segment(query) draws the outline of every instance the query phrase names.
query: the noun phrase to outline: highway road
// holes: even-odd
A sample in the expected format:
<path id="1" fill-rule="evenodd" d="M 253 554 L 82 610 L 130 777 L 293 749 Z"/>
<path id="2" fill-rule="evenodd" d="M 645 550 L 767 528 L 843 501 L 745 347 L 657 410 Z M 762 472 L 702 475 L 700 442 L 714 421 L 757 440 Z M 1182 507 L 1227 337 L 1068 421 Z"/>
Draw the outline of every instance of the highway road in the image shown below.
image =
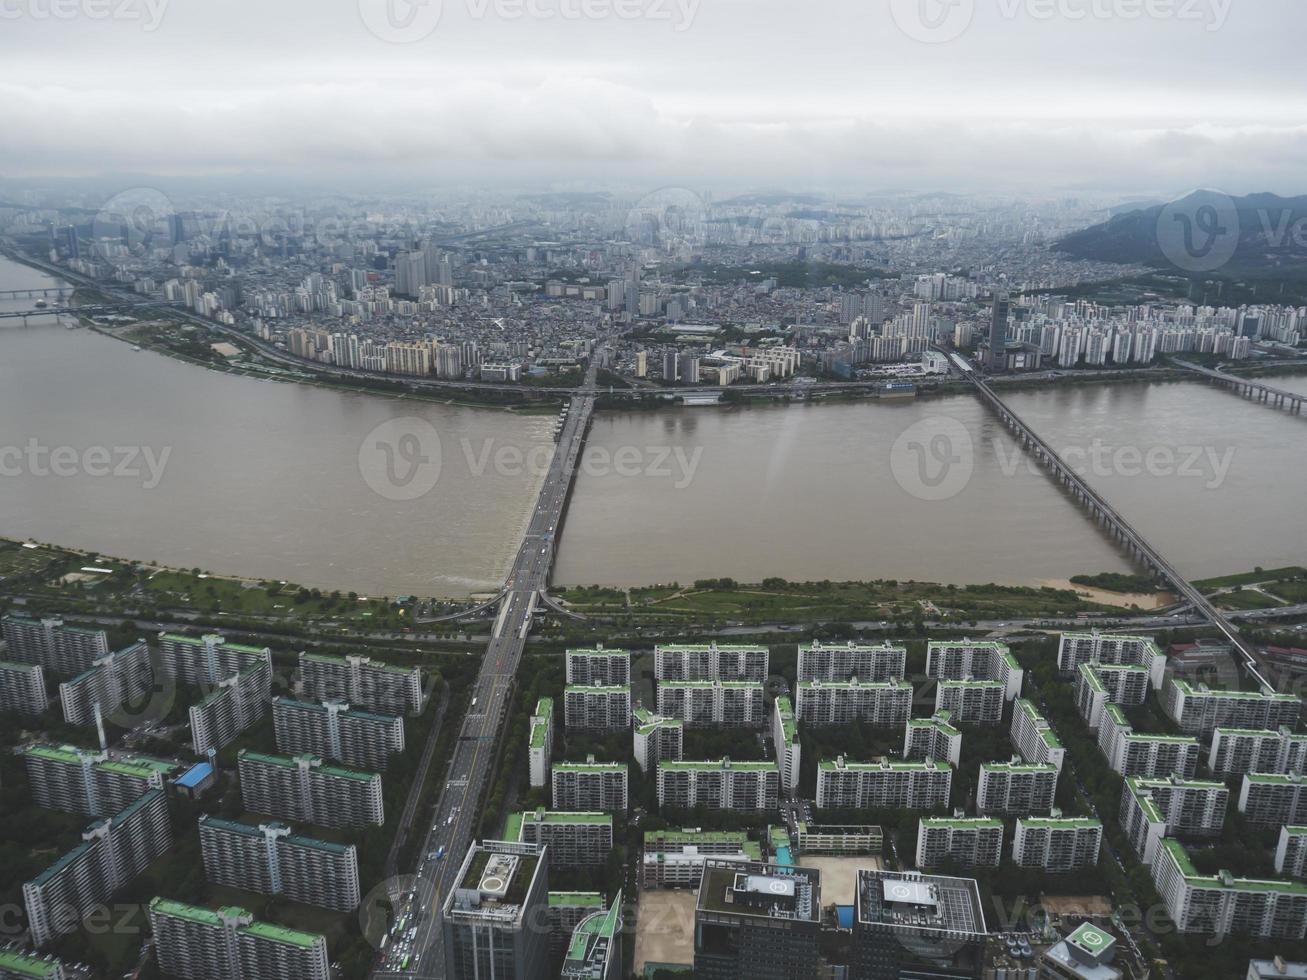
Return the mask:
<path id="1" fill-rule="evenodd" d="M 556 536 L 595 404 L 594 385 L 598 368 L 605 362 L 606 350 L 600 347 L 593 354 L 583 390 L 571 399 L 553 458 L 521 546 L 507 580 L 480 673 L 473 688 L 472 697 L 420 855 L 410 914 L 417 931 L 410 949 L 409 970 L 401 971 L 395 966 L 394 937 L 387 951 L 393 957 L 372 975 L 376 978 L 438 978 L 444 976 L 444 958 L 439 909 L 452 888 L 462 860 L 476 833 L 481 804 L 491 776 L 500 737 L 511 700 L 513 685 L 541 592 L 546 588 L 554 557 Z"/>

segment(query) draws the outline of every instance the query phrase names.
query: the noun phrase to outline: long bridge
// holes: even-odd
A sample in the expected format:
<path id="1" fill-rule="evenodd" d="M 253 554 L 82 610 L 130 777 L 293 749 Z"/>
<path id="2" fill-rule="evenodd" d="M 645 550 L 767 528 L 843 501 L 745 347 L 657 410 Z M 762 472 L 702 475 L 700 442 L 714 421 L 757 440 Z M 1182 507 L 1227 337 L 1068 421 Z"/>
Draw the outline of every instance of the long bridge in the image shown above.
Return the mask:
<path id="1" fill-rule="evenodd" d="M 0 290 L 0 300 L 26 298 L 38 299 L 54 297 L 62 300 L 74 292 L 74 286 L 56 286 L 55 287 Z"/>
<path id="2" fill-rule="evenodd" d="M 1137 560 L 1167 582 L 1178 595 L 1223 635 L 1239 652 L 1249 673 L 1267 690 L 1275 690 L 1269 678 L 1271 671 L 1260 651 L 1240 634 L 1237 628 L 1101 495 L 1070 466 L 999 397 L 982 377 L 973 373 L 967 375 L 984 402 L 1008 427 L 1021 442 L 1023 447 L 1051 472 L 1066 488 L 1121 544 Z"/>
<path id="3" fill-rule="evenodd" d="M 1241 397 L 1285 409 L 1292 414 L 1302 415 L 1307 396 L 1271 386 L 1213 369 L 1206 368 L 1181 359 L 1174 359 L 1173 363 L 1177 366 L 1200 375 L 1233 391 Z"/>

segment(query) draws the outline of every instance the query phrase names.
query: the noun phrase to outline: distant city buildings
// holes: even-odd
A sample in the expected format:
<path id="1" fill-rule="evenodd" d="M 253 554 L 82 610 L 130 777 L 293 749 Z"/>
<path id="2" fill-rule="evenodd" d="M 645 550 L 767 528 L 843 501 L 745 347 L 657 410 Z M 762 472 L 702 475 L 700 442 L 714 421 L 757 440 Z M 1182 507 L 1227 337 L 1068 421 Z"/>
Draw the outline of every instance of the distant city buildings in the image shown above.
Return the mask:
<path id="1" fill-rule="evenodd" d="M 1005 703 L 1004 697 L 1005 691 L 1004 684 L 999 681 L 975 680 L 940 680 L 936 687 L 935 713 L 948 712 L 950 718 L 960 724 L 983 725 L 997 724 L 1001 722 Z"/>
<path id="2" fill-rule="evenodd" d="M 681 719 L 689 727 L 762 727 L 768 722 L 764 706 L 764 688 L 760 682 L 705 680 L 701 681 L 662 681 L 658 683 L 657 694 L 658 713 L 663 716 Z"/>
<path id="3" fill-rule="evenodd" d="M 955 768 L 960 764 L 962 732 L 953 725 L 951 713 L 943 709 L 930 717 L 909 719 L 906 724 L 903 757 L 909 760 L 927 759 L 948 762 Z"/>
<path id="4" fill-rule="evenodd" d="M 1243 729 L 1216 727 L 1212 732 L 1207 764 L 1214 774 L 1228 776 L 1256 773 L 1301 774 L 1307 771 L 1307 735 L 1297 735 L 1285 726 L 1275 731 L 1267 729 Z"/>
<path id="5" fill-rule="evenodd" d="M 627 650 L 607 649 L 600 645 L 593 649 L 568 649 L 565 654 L 567 685 L 588 686 L 629 687 L 631 679 L 630 654 Z"/>
<path id="6" fill-rule="evenodd" d="M 655 647 L 655 678 L 659 681 L 690 682 L 711 681 L 753 682 L 760 685 L 765 682 L 769 674 L 769 650 L 766 646 L 736 645 L 710 643 L 695 645 L 659 645 Z"/>
<path id="7" fill-rule="evenodd" d="M 1184 778 L 1193 778 L 1201 753 L 1198 740 L 1194 737 L 1136 733 L 1121 708 L 1114 704 L 1108 704 L 1103 712 L 1098 735 L 1098 745 L 1111 769 L 1124 776 L 1134 776 L 1152 779 L 1177 775 Z"/>
<path id="8" fill-rule="evenodd" d="M 630 725 L 632 713 L 631 688 L 625 685 L 619 686 L 569 684 L 564 691 L 565 725 L 569 731 L 610 732 L 621 730 Z"/>
<path id="9" fill-rule="evenodd" d="M 659 763 L 665 760 L 677 761 L 683 757 L 685 723 L 680 718 L 668 718 L 638 707 L 633 713 L 633 751 L 637 763 L 646 775 L 652 774 Z"/>
<path id="10" fill-rule="evenodd" d="M 22 750 L 32 799 L 37 805 L 82 814 L 89 817 L 108 817 L 121 811 L 149 791 L 165 789 L 166 780 L 181 767 L 177 763 L 122 753 L 34 743 Z"/>
<path id="11" fill-rule="evenodd" d="M 799 644 L 797 678 L 800 684 L 818 681 L 828 683 L 857 681 L 864 682 L 884 682 L 904 678 L 906 671 L 906 648 L 888 643 L 876 645 L 858 644 L 850 641 L 843 645 L 827 645 L 815 640 L 810 644 Z"/>
<path id="12" fill-rule="evenodd" d="M 1163 838 L 1176 836 L 1195 837 L 1215 837 L 1221 833 L 1229 800 L 1229 791 L 1223 783 L 1211 781 L 1185 780 L 1174 776 L 1168 779 L 1147 780 L 1128 776 L 1123 789 L 1119 813 L 1120 824 L 1140 860 L 1148 866 L 1154 862 Z"/>
<path id="13" fill-rule="evenodd" d="M 940 681 L 985 681 L 1001 683 L 1003 700 L 1010 701 L 1018 697 L 1022 688 L 1024 672 L 1005 644 L 992 641 L 954 641 L 950 642 L 930 641 L 927 646 L 926 675 Z"/>
<path id="14" fill-rule="evenodd" d="M 1149 675 L 1146 667 L 1129 664 L 1104 664 L 1092 663 L 1081 663 L 1077 670 L 1074 691 L 1078 711 L 1089 729 L 1096 732 L 1102 723 L 1104 713 L 1108 705 L 1140 706 L 1145 702 L 1149 686 Z"/>
<path id="15" fill-rule="evenodd" d="M 798 685 L 797 714 L 799 721 L 811 725 L 843 725 L 858 721 L 877 727 L 897 727 L 905 725 L 911 715 L 913 694 L 913 687 L 908 681 L 890 680 L 864 683 L 855 678 L 847 681 L 800 681 Z"/>
<path id="16" fill-rule="evenodd" d="M 1027 763 L 1053 765 L 1060 774 L 1065 756 L 1065 749 L 1053 728 L 1029 699 L 1019 699 L 1015 702 L 1010 733 L 1012 746 Z"/>
<path id="17" fill-rule="evenodd" d="M 1301 712 L 1301 701 L 1296 694 L 1211 689 L 1205 684 L 1193 685 L 1183 679 L 1171 678 L 1163 692 L 1163 707 L 1185 734 L 1208 738 L 1218 728 L 1275 730 L 1284 727 L 1296 732 Z"/>

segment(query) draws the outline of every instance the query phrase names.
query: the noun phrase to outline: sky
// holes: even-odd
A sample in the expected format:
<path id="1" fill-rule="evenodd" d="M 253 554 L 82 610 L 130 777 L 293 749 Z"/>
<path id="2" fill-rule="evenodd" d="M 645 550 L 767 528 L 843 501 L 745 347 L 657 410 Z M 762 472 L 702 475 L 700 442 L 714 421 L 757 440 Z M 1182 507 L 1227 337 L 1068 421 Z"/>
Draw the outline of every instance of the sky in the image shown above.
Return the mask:
<path id="1" fill-rule="evenodd" d="M 370 181 L 439 186 L 483 182 L 585 189 L 612 183 L 692 181 L 722 187 L 1058 193 L 1078 190 L 1161 196 L 1203 186 L 1231 192 L 1307 193 L 1307 74 L 1300 68 L 1307 9 L 1301 0 L 146 0 L 0 0 L 0 176 L 81 176 L 127 172 L 166 175 L 258 175 L 362 187 Z"/>

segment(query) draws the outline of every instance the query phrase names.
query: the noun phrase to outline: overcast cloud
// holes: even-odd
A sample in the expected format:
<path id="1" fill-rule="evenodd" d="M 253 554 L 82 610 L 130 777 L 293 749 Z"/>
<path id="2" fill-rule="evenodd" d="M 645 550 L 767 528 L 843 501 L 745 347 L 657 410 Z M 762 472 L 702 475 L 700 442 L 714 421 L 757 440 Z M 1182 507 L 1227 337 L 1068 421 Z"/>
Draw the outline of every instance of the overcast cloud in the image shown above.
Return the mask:
<path id="1" fill-rule="evenodd" d="M 1307 173 L 1307 75 L 1301 70 L 1307 3 L 1297 0 L 977 0 L 971 17 L 964 0 L 809 0 L 673 0 L 446 0 L 432 30 L 432 10 L 396 0 L 379 33 L 416 28 L 424 36 L 410 43 L 388 43 L 367 26 L 387 0 L 291 0 L 0 0 L 0 172 L 7 176 L 76 176 L 125 171 L 178 175 L 260 173 L 355 181 L 372 175 L 385 180 L 558 182 L 698 180 L 734 185 L 1018 191 L 1102 190 L 1161 194 L 1198 186 L 1300 193 Z M 611 11 L 620 2 L 645 17 L 623 20 Z"/>

